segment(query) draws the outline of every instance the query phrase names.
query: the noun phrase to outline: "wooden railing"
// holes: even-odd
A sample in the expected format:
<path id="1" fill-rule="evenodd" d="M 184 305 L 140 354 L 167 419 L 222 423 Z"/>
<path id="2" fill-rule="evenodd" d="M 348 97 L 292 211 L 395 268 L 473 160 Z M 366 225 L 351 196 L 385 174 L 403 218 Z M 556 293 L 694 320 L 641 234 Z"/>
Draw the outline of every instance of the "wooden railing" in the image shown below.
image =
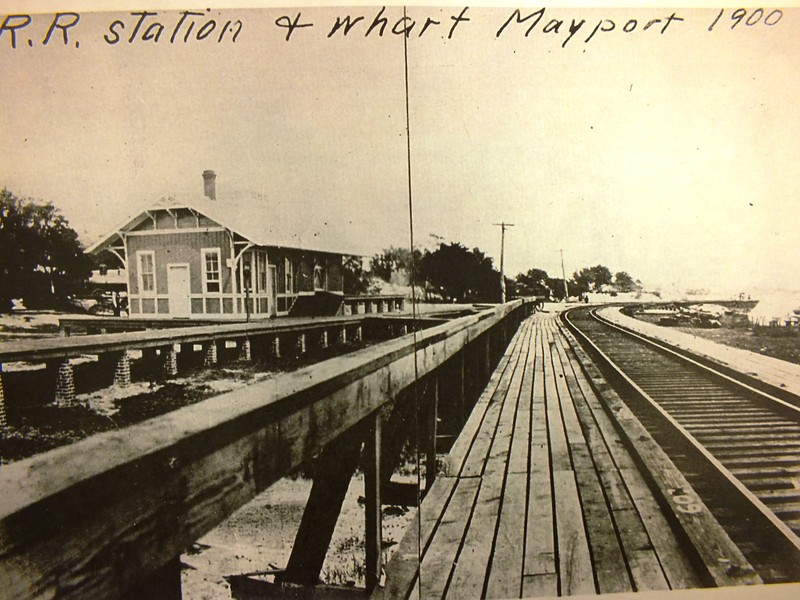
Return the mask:
<path id="1" fill-rule="evenodd" d="M 123 387 L 131 384 L 131 357 L 134 352 L 140 353 L 145 369 L 140 369 L 148 379 L 167 379 L 178 375 L 179 366 L 194 365 L 201 362 L 206 366 L 213 366 L 224 360 L 298 355 L 348 341 L 360 341 L 362 337 L 384 339 L 405 334 L 412 328 L 425 328 L 440 323 L 441 319 L 412 319 L 412 315 L 396 315 L 389 322 L 380 315 L 354 315 L 334 317 L 283 319 L 246 323 L 220 323 L 209 325 L 128 331 L 92 335 L 0 342 L 0 426 L 4 425 L 3 418 L 4 406 L 10 406 L 21 396 L 28 401 L 34 396 L 44 396 L 60 405 L 72 404 L 76 395 L 74 359 L 88 355 L 98 356 L 97 363 L 82 363 L 80 369 L 91 372 L 81 378 L 100 387 L 112 385 Z M 16 373 L 2 367 L 15 362 L 33 363 L 47 368 L 31 382 L 30 372 Z"/>
<path id="2" fill-rule="evenodd" d="M 365 470 L 367 531 L 366 550 L 367 589 L 376 585 L 381 569 L 381 494 L 400 453 L 403 428 L 395 426 L 411 406 L 424 411 L 427 457 L 436 456 L 437 414 L 444 404 L 463 417 L 468 414 L 470 396 L 476 397 L 530 305 L 517 301 L 412 334 L 221 395 L 120 431 L 108 432 L 0 468 L 0 591 L 8 598 L 180 598 L 180 554 L 193 542 L 274 482 L 311 460 L 321 461 L 287 568 L 278 578 L 285 584 L 316 584 L 343 497 L 344 489 L 360 457 Z"/>
<path id="3" fill-rule="evenodd" d="M 343 313 L 346 315 L 381 313 L 393 313 L 398 312 L 402 313 L 405 309 L 405 296 L 401 294 L 375 294 L 377 295 L 355 296 L 345 296 L 343 303 Z"/>

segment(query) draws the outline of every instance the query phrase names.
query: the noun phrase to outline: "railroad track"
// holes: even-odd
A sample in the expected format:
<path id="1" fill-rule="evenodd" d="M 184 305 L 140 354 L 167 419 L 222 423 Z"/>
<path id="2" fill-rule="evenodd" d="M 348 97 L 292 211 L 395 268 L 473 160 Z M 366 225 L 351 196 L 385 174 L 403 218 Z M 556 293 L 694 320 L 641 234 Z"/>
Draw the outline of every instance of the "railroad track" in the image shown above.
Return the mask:
<path id="1" fill-rule="evenodd" d="M 582 308 L 566 312 L 563 319 L 629 407 L 684 474 L 697 493 L 767 582 L 800 581 L 800 412 L 800 408 L 789 401 L 764 392 L 654 341 L 611 324 L 595 313 L 597 309 Z"/>

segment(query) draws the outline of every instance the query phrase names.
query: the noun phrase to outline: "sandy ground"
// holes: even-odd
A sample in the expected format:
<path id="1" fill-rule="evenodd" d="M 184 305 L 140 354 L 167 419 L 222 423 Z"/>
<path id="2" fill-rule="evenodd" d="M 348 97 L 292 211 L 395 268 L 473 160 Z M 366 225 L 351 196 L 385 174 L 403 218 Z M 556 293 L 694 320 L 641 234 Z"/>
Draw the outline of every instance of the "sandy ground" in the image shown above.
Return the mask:
<path id="1" fill-rule="evenodd" d="M 191 600 L 230 600 L 230 589 L 223 576 L 235 574 L 255 573 L 285 567 L 289 558 L 293 542 L 311 487 L 310 480 L 285 478 L 279 481 L 234 514 L 218 527 L 195 543 L 190 551 L 181 557 L 183 566 L 182 581 L 184 598 Z M 364 508 L 357 499 L 364 494 L 363 476 L 359 473 L 352 479 L 320 578 L 326 583 L 363 586 L 364 542 Z M 383 532 L 386 563 L 415 514 L 415 509 L 385 506 Z"/>
<path id="2" fill-rule="evenodd" d="M 24 338 L 51 337 L 58 334 L 59 326 L 59 318 L 63 314 L 52 312 L 0 314 L 0 341 Z"/>

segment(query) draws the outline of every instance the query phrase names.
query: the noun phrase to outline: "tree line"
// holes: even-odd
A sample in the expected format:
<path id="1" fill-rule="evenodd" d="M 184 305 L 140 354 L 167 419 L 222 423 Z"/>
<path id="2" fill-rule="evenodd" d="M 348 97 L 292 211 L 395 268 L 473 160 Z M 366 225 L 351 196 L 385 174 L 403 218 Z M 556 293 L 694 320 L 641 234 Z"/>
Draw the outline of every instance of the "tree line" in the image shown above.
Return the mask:
<path id="1" fill-rule="evenodd" d="M 368 269 L 364 269 L 361 260 L 346 261 L 345 294 L 360 294 L 377 291 L 376 280 L 403 285 L 413 285 L 419 290 L 421 298 L 428 301 L 463 302 L 498 302 L 501 294 L 499 270 L 494 267 L 493 260 L 477 247 L 470 250 L 458 242 L 439 242 L 435 248 L 426 250 L 390 247 L 370 258 Z M 569 297 L 583 298 L 590 292 L 608 292 L 612 294 L 630 292 L 642 292 L 642 282 L 624 271 L 613 273 L 607 266 L 597 265 L 576 270 L 570 279 L 551 277 L 544 269 L 532 268 L 514 278 L 505 278 L 506 297 L 537 297 L 556 301 L 564 299 L 565 290 Z"/>
<path id="2" fill-rule="evenodd" d="M 521 296 L 534 296 L 554 300 L 564 300 L 565 289 L 570 297 L 584 298 L 589 293 L 607 292 L 613 295 L 618 293 L 641 292 L 643 288 L 641 281 L 633 277 L 625 271 L 619 271 L 613 274 L 608 267 L 601 265 L 586 267 L 574 272 L 571 278 L 566 281 L 562 278 L 551 277 L 543 269 L 533 268 L 516 276 L 516 293 Z"/>

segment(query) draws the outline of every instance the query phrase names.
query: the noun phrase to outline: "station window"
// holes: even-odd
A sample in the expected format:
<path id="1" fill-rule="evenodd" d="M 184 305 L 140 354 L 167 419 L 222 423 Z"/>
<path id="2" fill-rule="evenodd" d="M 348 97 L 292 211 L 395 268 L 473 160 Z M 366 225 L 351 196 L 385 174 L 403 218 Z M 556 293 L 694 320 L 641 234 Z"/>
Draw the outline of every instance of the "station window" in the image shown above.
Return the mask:
<path id="1" fill-rule="evenodd" d="M 323 266 L 317 265 L 314 269 L 314 290 L 324 290 L 325 276 L 325 271 Z"/>
<path id="2" fill-rule="evenodd" d="M 203 274 L 204 288 L 206 292 L 213 293 L 217 293 L 221 291 L 220 255 L 220 249 L 202 249 Z"/>
<path id="3" fill-rule="evenodd" d="M 285 292 L 289 294 L 293 293 L 293 269 L 291 261 L 288 257 L 285 260 Z"/>
<path id="4" fill-rule="evenodd" d="M 261 251 L 256 254 L 256 293 L 265 293 L 267 290 L 267 255 Z"/>
<path id="5" fill-rule="evenodd" d="M 155 293 L 155 259 L 153 251 L 141 251 L 137 253 L 138 265 L 139 288 L 140 294 L 147 294 L 151 295 Z"/>

